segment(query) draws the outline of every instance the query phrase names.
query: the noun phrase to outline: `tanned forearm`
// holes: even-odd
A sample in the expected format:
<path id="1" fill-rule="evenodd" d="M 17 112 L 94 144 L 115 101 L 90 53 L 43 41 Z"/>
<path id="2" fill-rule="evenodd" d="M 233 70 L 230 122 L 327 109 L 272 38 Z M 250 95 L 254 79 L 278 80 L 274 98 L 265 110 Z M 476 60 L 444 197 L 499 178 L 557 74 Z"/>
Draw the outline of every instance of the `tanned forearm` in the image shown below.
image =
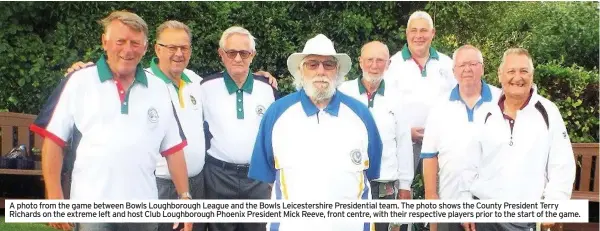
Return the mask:
<path id="1" fill-rule="evenodd" d="M 63 148 L 50 139 L 44 139 L 42 149 L 42 172 L 45 184 L 47 195 L 47 199 L 64 199 L 64 197 L 61 185 L 61 174 L 63 158 Z"/>
<path id="2" fill-rule="evenodd" d="M 187 168 L 183 151 L 179 151 L 166 157 L 167 163 L 172 180 L 176 188 L 178 195 L 180 195 L 185 192 L 189 192 L 188 177 Z"/>
<path id="3" fill-rule="evenodd" d="M 423 159 L 423 177 L 425 188 L 425 193 L 426 199 L 438 199 L 436 198 L 426 198 L 435 195 L 437 198 L 437 177 L 438 165 L 438 161 L 437 157 L 432 157 L 434 158 L 427 158 Z"/>

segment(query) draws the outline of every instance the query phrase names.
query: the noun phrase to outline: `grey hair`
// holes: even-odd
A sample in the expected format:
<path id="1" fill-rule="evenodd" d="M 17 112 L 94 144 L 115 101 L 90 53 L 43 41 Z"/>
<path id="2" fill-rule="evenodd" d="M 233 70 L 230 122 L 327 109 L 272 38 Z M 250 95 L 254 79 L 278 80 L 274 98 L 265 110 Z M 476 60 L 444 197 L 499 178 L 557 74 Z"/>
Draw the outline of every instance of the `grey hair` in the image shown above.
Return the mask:
<path id="1" fill-rule="evenodd" d="M 502 73 L 502 70 L 505 64 L 506 58 L 508 56 L 513 54 L 520 55 L 525 55 L 528 59 L 532 74 L 534 71 L 534 67 L 532 58 L 530 54 L 527 49 L 521 48 L 508 48 L 504 53 L 500 64 L 498 68 L 498 73 Z"/>
<path id="2" fill-rule="evenodd" d="M 148 27 L 145 21 L 139 16 L 137 14 L 125 11 L 114 11 L 109 15 L 98 22 L 104 27 L 104 33 L 108 35 L 107 30 L 110 25 L 114 20 L 118 20 L 132 29 L 138 32 L 143 32 L 145 37 L 145 42 L 147 42 L 148 36 Z"/>
<path id="3" fill-rule="evenodd" d="M 187 34 L 191 43 L 192 37 L 191 29 L 188 26 L 181 22 L 174 20 L 170 20 L 163 23 L 159 26 L 158 27 L 156 31 L 156 39 L 158 40 L 163 31 L 167 29 L 179 29 L 184 30 Z"/>
<path id="4" fill-rule="evenodd" d="M 302 66 L 303 66 L 305 62 L 307 57 L 311 56 L 312 55 L 307 55 L 305 56 L 304 56 L 298 67 L 300 75 L 298 76 L 294 76 L 294 86 L 295 86 L 297 90 L 299 90 L 303 88 L 303 79 L 304 75 Z M 337 62 L 336 73 L 336 79 L 335 88 L 339 87 L 342 83 L 344 80 L 344 76 L 339 74 L 339 67 L 340 69 L 339 61 L 334 57 L 333 57 L 336 62 Z"/>
<path id="5" fill-rule="evenodd" d="M 421 11 L 417 11 L 413 13 L 412 13 L 407 23 L 407 28 L 408 28 L 412 21 L 416 19 L 425 19 L 428 23 L 431 28 L 435 28 L 434 27 L 433 21 L 431 17 L 427 12 Z"/>
<path id="6" fill-rule="evenodd" d="M 478 57 L 478 61 L 482 63 L 483 65 L 484 61 L 483 56 L 481 52 L 477 47 L 470 45 L 466 44 L 468 45 L 464 45 L 455 50 L 452 57 L 453 63 L 453 65 L 456 65 L 456 57 L 459 52 L 460 51 L 470 49 L 477 51 Z"/>
<path id="7" fill-rule="evenodd" d="M 255 46 L 255 37 L 246 29 L 242 27 L 236 26 L 232 26 L 224 31 L 219 41 L 219 47 L 224 49 L 225 45 L 225 41 L 231 36 L 235 34 L 247 35 L 250 40 L 250 46 L 252 51 L 256 51 Z"/>

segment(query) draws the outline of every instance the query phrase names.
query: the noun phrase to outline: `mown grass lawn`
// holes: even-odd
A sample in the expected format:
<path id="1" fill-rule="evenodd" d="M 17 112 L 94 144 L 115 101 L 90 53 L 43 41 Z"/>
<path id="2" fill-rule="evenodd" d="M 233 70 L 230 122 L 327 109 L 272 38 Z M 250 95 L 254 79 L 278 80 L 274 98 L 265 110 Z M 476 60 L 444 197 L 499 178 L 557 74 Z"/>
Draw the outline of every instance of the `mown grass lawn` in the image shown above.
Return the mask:
<path id="1" fill-rule="evenodd" d="M 0 216 L 0 230 L 5 231 L 51 231 L 55 230 L 44 224 L 38 223 L 5 223 L 5 218 L 4 216 Z"/>

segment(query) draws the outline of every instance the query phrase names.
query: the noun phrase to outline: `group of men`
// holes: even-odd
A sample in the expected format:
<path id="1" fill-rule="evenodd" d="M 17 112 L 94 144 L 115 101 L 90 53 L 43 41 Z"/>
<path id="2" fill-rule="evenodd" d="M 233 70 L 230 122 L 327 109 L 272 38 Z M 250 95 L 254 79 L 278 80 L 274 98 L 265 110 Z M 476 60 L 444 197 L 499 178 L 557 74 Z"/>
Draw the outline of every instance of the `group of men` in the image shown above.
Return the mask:
<path id="1" fill-rule="evenodd" d="M 256 54 L 254 37 L 247 29 L 235 26 L 224 31 L 219 42 L 218 53 L 225 68 L 222 72 L 202 78 L 186 68 L 190 59 L 192 34 L 190 28 L 178 21 L 168 21 L 157 27 L 154 59 L 146 70 L 139 64 L 148 47 L 148 28 L 143 19 L 132 13 L 116 10 L 103 20 L 102 43 L 105 53 L 94 65 L 81 68 L 65 77 L 45 104 L 31 129 L 45 137 L 42 152 L 42 167 L 49 199 L 62 199 L 61 174 L 64 147 L 68 142 L 75 154 L 70 198 L 94 200 L 121 199 L 256 199 L 301 200 L 411 199 L 411 185 L 415 173 L 423 166 L 426 199 L 568 199 L 574 176 L 574 160 L 568 136 L 559 112 L 554 104 L 538 95 L 533 84 L 533 62 L 525 49 L 508 49 L 498 70 L 502 90 L 483 82 L 483 56 L 477 48 L 467 45 L 460 47 L 451 58 L 430 47 L 435 31 L 431 17 L 421 10 L 412 14 L 407 24 L 407 45 L 390 58 L 388 47 L 383 42 L 373 41 L 362 46 L 359 62 L 363 74 L 355 80 L 343 81 L 353 63 L 347 54 L 337 53 L 331 40 L 322 34 L 308 40 L 302 51 L 288 56 L 287 65 L 298 91 L 279 99 L 275 80 L 250 72 L 250 65 Z M 388 230 L 391 224 L 325 221 L 312 223 L 184 224 L 184 230 L 232 231 L 237 230 Z M 91 224 L 75 224 L 74 230 L 173 230 L 178 224 Z M 438 230 L 529 230 L 529 224 L 439 224 Z M 73 228 L 70 224 L 56 223 L 50 225 L 63 231 Z"/>

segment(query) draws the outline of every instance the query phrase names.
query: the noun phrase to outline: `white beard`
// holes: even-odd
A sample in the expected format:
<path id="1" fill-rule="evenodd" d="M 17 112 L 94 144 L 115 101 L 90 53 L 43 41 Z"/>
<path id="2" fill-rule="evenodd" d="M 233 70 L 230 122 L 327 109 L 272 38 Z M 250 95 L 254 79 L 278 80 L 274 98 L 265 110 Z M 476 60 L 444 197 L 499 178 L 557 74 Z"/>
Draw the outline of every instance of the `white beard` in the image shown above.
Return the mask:
<path id="1" fill-rule="evenodd" d="M 302 78 L 304 79 L 302 83 L 304 89 L 307 95 L 312 99 L 318 102 L 321 102 L 330 99 L 334 94 L 336 89 L 335 87 L 335 83 L 329 80 L 327 77 L 323 76 L 316 76 L 310 81 L 304 80 L 307 78 Z M 313 83 L 319 81 L 323 81 L 328 83 L 328 84 L 327 88 L 323 89 L 316 88 Z"/>
<path id="2" fill-rule="evenodd" d="M 367 82 L 374 83 L 372 84 L 378 83 L 382 80 L 383 76 L 383 74 L 377 77 L 374 77 L 369 74 L 370 73 L 364 72 L 363 73 L 363 77 Z"/>

